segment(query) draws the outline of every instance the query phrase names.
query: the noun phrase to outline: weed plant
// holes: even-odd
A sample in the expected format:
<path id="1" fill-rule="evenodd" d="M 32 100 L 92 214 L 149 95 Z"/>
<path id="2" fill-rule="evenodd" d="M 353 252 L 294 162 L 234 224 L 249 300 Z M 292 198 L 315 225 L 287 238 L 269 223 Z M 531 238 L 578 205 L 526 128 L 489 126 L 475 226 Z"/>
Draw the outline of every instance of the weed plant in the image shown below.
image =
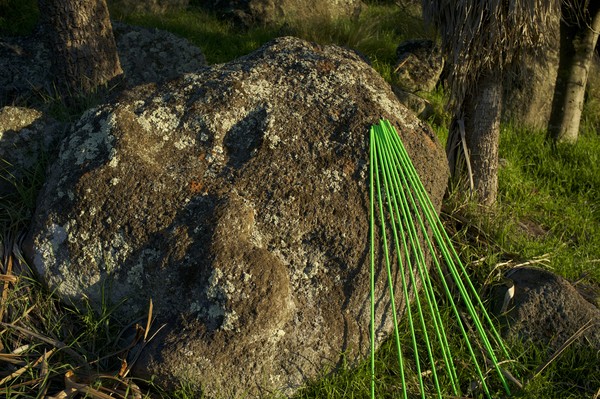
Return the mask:
<path id="1" fill-rule="evenodd" d="M 504 125 L 501 136 L 500 156 L 503 160 L 499 178 L 499 198 L 497 207 L 483 211 L 460 195 L 451 195 L 446 199 L 442 215 L 455 246 L 484 296 L 508 268 L 525 261 L 532 261 L 584 286 L 597 287 L 600 282 L 600 164 L 600 139 L 597 130 L 600 125 L 600 91 L 595 84 L 590 91 L 585 106 L 580 139 L 576 145 L 552 147 L 545 142 L 545 132 Z M 80 377 L 83 369 L 92 377 L 87 385 L 94 388 L 134 389 L 134 383 L 147 387 L 144 397 L 193 398 L 192 390 L 186 386 L 168 395 L 151 381 L 139 382 L 121 378 L 116 386 L 97 377 L 104 372 L 118 377 L 123 358 L 125 322 L 113 319 L 109 308 L 82 311 L 60 302 L 27 274 L 15 279 L 7 269 L 7 253 L 5 249 L 2 261 L 0 340 L 0 381 L 21 370 L 21 374 L 0 382 L 0 398 L 39 398 L 65 390 L 65 377 L 70 370 Z M 128 23 L 168 30 L 193 42 L 201 48 L 210 64 L 226 62 L 250 52 L 279 35 L 293 35 L 324 44 L 335 43 L 356 49 L 369 57 L 374 67 L 388 82 L 394 83 L 395 47 L 406 38 L 429 36 L 423 25 L 413 1 L 402 0 L 399 7 L 392 1 L 372 1 L 358 21 L 343 20 L 332 23 L 293 24 L 244 30 L 218 19 L 214 14 L 196 8 L 160 15 L 127 14 L 111 8 L 112 17 Z M 528 383 L 513 396 L 521 398 L 600 398 L 600 375 L 598 354 L 569 348 L 540 374 L 532 378 L 535 370 L 548 359 L 547 349 L 522 342 L 512 342 L 517 378 Z M 366 361 L 352 368 L 346 367 L 325 375 L 297 394 L 297 398 L 368 398 L 370 393 L 370 364 Z M 0 236 L 5 247 L 31 218 L 37 192 L 44 174 L 34 170 L 31 180 L 17 183 L 18 195 L 0 199 Z M 0 0 L 0 35 L 26 34 L 32 30 L 38 18 L 36 0 Z M 401 391 L 394 344 L 391 340 L 380 347 L 376 357 L 377 391 L 382 398 L 398 397 Z M 443 108 L 445 95 L 442 89 L 426 95 L 436 111 L 430 122 L 443 143 L 447 134 L 448 117 Z M 62 107 L 57 100 L 47 99 L 67 121 L 78 113 Z M 417 392 L 415 371 L 407 367 L 407 379 L 410 391 Z M 598 293 L 592 289 L 587 299 L 598 302 Z M 407 335 L 409 328 L 400 328 Z"/>

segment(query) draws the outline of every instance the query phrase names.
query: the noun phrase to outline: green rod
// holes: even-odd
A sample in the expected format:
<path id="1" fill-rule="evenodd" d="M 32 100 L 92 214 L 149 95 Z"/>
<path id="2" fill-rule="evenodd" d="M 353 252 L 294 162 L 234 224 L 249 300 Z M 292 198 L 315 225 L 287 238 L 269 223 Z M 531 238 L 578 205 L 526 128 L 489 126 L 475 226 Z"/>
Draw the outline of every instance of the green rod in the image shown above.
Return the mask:
<path id="1" fill-rule="evenodd" d="M 391 201 L 387 201 L 390 208 L 390 214 L 393 214 L 392 208 L 394 209 L 397 219 L 406 226 L 406 230 L 408 234 L 412 249 L 418 252 L 421 248 L 415 244 L 410 227 L 411 223 L 408 220 L 409 211 L 405 207 L 405 196 L 404 191 L 407 187 L 399 186 L 392 170 L 393 165 L 390 160 L 391 154 L 389 154 L 391 148 L 385 145 L 385 131 L 380 129 L 380 133 L 378 138 L 380 142 L 379 146 L 385 149 L 382 153 L 386 186 L 386 192 Z M 433 355 L 431 341 L 427 329 L 420 299 L 416 289 L 417 285 L 416 279 L 414 275 L 414 268 L 408 254 L 408 246 L 406 243 L 405 233 L 402 237 L 407 256 L 410 266 L 408 270 L 410 281 L 415 292 L 415 302 L 417 309 L 420 323 L 425 344 L 438 397 L 441 398 L 441 394 Z M 420 270 L 419 259 L 417 256 L 417 263 L 416 268 Z M 400 201 L 403 211 L 399 211 L 398 200 Z M 408 285 L 403 281 L 404 290 Z M 387 186 L 391 187 L 391 196 Z M 421 374 L 420 365 L 417 373 Z M 397 250 L 399 258 L 402 254 Z M 417 350 L 415 345 L 415 354 Z"/>
<path id="2" fill-rule="evenodd" d="M 449 259 L 449 267 L 454 268 L 458 277 L 458 270 L 454 264 L 458 264 L 468 285 L 473 296 L 479 305 L 479 309 L 483 315 L 491 329 L 495 339 L 504 352 L 504 355 L 508 358 L 510 357 L 506 348 L 480 298 L 470 279 L 466 270 L 454 248 L 441 222 L 434 209 L 430 199 L 426 192 L 404 147 L 400 139 L 396 136 L 396 142 L 401 152 L 407 155 L 403 157 L 406 161 L 406 167 L 411 173 L 412 178 L 415 182 L 417 187 L 419 187 L 419 193 L 424 199 L 425 208 L 429 213 L 431 218 L 434 223 L 431 223 L 440 235 L 435 237 L 441 242 L 438 244 L 446 249 L 450 248 L 452 255 Z M 474 308 L 470 295 L 463 295 L 468 308 Z M 484 341 L 488 341 L 487 336 L 483 330 L 480 320 L 477 318 L 476 322 L 479 322 L 478 329 L 482 332 Z M 463 287 L 465 294 L 467 291 L 461 278 L 457 278 L 457 285 Z M 495 358 L 493 351 L 489 355 Z M 497 371 L 501 374 L 500 370 Z"/>
<path id="3" fill-rule="evenodd" d="M 418 248 L 417 254 L 419 257 L 419 273 L 424 285 L 424 290 L 432 317 L 435 333 L 439 343 L 447 373 L 451 383 L 454 395 L 459 397 L 460 389 L 458 383 L 458 379 L 452 357 L 452 353 L 444 329 L 444 325 L 435 297 L 435 292 L 426 263 L 423 250 L 420 245 L 414 223 L 410 223 L 406 219 L 406 223 L 410 230 L 411 243 L 413 247 Z M 418 219 L 420 224 L 422 233 L 432 258 L 436 263 L 437 260 L 433 246 L 429 237 L 429 232 L 425 229 L 420 212 L 412 194 L 415 187 L 409 183 L 404 169 L 398 166 L 398 173 L 392 177 L 396 180 L 395 186 L 406 187 L 406 195 L 402 196 L 403 212 L 405 217 L 414 213 Z M 391 162 L 394 165 L 401 165 L 398 158 L 402 155 L 397 152 L 391 143 L 390 135 L 395 133 L 385 129 L 385 139 L 387 144 L 392 150 L 390 153 L 392 157 Z M 410 206 L 407 200 L 410 199 Z"/>
<path id="4" fill-rule="evenodd" d="M 374 160 L 374 134 L 373 127 L 371 127 L 370 132 L 369 171 L 370 191 L 370 320 L 370 335 L 371 339 L 370 346 L 371 379 L 370 383 L 371 389 L 371 399 L 375 399 L 375 256 L 374 252 L 375 242 L 375 229 L 374 192 L 373 170 Z"/>
<path id="5" fill-rule="evenodd" d="M 388 281 L 393 322 L 394 326 L 394 332 L 400 370 L 404 396 L 405 399 L 408 399 L 404 373 L 404 364 L 401 347 L 398 327 L 397 312 L 395 304 L 395 299 L 394 290 L 391 278 L 391 271 L 390 258 L 388 248 L 386 228 L 385 223 L 384 211 L 381 192 L 379 192 L 377 197 L 378 201 L 381 222 L 382 236 L 385 258 L 385 263 L 388 276 Z M 379 176 L 378 162 L 373 163 L 376 187 L 380 188 L 381 186 Z M 377 146 L 375 146 L 375 155 L 379 161 L 379 152 Z M 377 143 L 376 136 L 374 142 Z"/>
<path id="6" fill-rule="evenodd" d="M 447 245 L 450 240 L 434 210 L 430 200 L 412 164 L 400 139 L 396 133 L 394 142 L 402 155 L 403 168 L 411 172 L 410 175 L 414 185 L 419 188 L 417 194 L 424 205 L 424 211 L 433 229 L 435 237 L 446 261 L 448 267 L 458 288 L 462 298 L 472 318 L 477 330 L 507 393 L 510 392 L 503 374 L 500 369 L 494 352 L 472 302 L 459 274 L 452 256 L 451 256 L 447 247 L 450 247 L 458 264 L 459 264 L 475 298 L 479 304 L 480 310 L 486 318 L 494 333 L 497 333 L 479 297 L 470 280 L 466 271 L 452 245 Z M 497 336 L 497 341 L 501 343 L 501 347 L 505 349 L 499 336 Z M 388 121 L 387 125 L 393 129 Z"/>
<path id="7" fill-rule="evenodd" d="M 387 171 L 388 166 L 385 160 L 385 154 L 386 148 L 381 145 L 380 130 L 376 128 L 376 135 L 375 139 L 377 143 L 377 147 L 382 149 L 378 153 L 379 164 L 382 166 L 382 170 L 385 192 L 387 200 L 389 214 L 392 221 L 391 226 L 395 241 L 396 254 L 397 254 L 401 278 L 401 283 L 405 299 L 407 314 L 413 345 L 415 360 L 421 393 L 422 398 L 425 399 L 425 387 L 422 379 L 421 366 L 419 359 L 417 340 L 417 336 L 414 328 L 412 311 L 410 305 L 410 297 L 408 291 L 408 284 L 406 283 L 405 270 L 402 261 L 402 252 L 395 221 L 394 214 L 399 215 L 396 204 L 396 213 L 394 213 L 393 208 L 395 204 L 396 195 L 390 195 L 390 189 L 389 187 L 391 183 Z M 415 296 L 416 300 L 417 310 L 422 319 L 423 317 L 420 306 L 418 296 Z M 412 266 L 409 257 L 407 256 L 408 271 L 411 275 Z M 403 234 L 401 234 L 405 250 L 406 251 L 408 247 Z M 393 283 L 390 277 L 389 283 L 392 287 Z"/>
<path id="8" fill-rule="evenodd" d="M 466 269 L 462 263 L 453 245 L 451 245 L 451 240 L 438 217 L 437 216 L 433 219 L 438 223 L 433 224 L 438 226 L 442 236 L 442 242 L 449 244 L 450 250 L 454 258 L 459 265 L 463 273 L 466 277 L 467 283 L 471 291 L 474 295 L 476 299 L 484 317 L 493 333 L 495 339 L 497 343 L 501 348 L 505 357 L 509 358 L 511 357 L 508 350 L 504 344 L 502 339 L 484 306 L 477 292 L 469 278 Z M 427 209 L 437 215 L 437 213 L 416 171 L 412 162 L 409 162 L 407 166 L 411 175 L 416 182 L 419 189 L 418 191 L 422 193 L 425 199 L 424 204 Z M 404 153 L 406 158 L 410 159 L 403 144 L 397 135 L 395 141 L 401 152 Z M 385 121 L 386 125 L 393 129 L 393 127 L 389 121 Z"/>

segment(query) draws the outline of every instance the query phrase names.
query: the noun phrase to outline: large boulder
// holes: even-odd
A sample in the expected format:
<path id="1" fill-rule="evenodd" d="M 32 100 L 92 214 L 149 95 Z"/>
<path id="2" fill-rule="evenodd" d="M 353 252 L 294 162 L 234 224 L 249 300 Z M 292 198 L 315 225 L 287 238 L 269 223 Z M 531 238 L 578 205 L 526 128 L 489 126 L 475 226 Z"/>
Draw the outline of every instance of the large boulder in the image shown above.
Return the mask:
<path id="1" fill-rule="evenodd" d="M 165 81 L 187 72 L 195 72 L 203 68 L 207 62 L 199 49 L 187 40 L 165 31 L 139 27 L 113 22 L 113 29 L 120 59 L 124 73 L 126 86 L 132 87 L 144 83 Z M 57 95 L 52 85 L 52 77 L 50 73 L 50 53 L 45 41 L 45 35 L 41 27 L 29 37 L 0 37 L 0 104 L 35 102 L 37 96 L 44 98 Z"/>
<path id="2" fill-rule="evenodd" d="M 25 248 L 33 267 L 52 290 L 74 304 L 86 299 L 98 308 L 104 299 L 109 305 L 128 300 L 114 312 L 123 321 L 143 314 L 151 297 L 158 323 L 167 325 L 151 343 L 135 366 L 135 375 L 174 384 L 186 383 L 213 397 L 257 397 L 272 391 L 288 395 L 326 370 L 334 370 L 345 359 L 351 366 L 369 353 L 369 245 L 368 130 L 383 117 L 389 119 L 398 131 L 436 207 L 441 204 L 448 173 L 444 152 L 430 128 L 400 104 L 387 83 L 355 52 L 336 46 L 321 46 L 290 37 L 274 40 L 246 57 L 159 85 L 145 85 L 123 94 L 120 99 L 86 112 L 63 141 L 58 161 L 51 168 Z M 384 271 L 379 270 L 376 316 L 378 345 L 392 330 Z M 399 311 L 403 310 L 401 290 L 397 290 Z"/>
<path id="3" fill-rule="evenodd" d="M 306 22 L 325 19 L 352 18 L 357 18 L 363 7 L 362 0 L 208 0 L 203 3 L 219 14 L 247 27 L 259 25 L 269 25 L 292 21 L 302 21 Z"/>
<path id="4" fill-rule="evenodd" d="M 132 87 L 141 84 L 152 82 L 159 82 L 171 79 L 187 72 L 196 72 L 206 66 L 206 60 L 200 49 L 190 42 L 169 32 L 153 28 L 146 28 L 128 25 L 114 21 L 112 24 L 121 64 L 128 86 Z"/>

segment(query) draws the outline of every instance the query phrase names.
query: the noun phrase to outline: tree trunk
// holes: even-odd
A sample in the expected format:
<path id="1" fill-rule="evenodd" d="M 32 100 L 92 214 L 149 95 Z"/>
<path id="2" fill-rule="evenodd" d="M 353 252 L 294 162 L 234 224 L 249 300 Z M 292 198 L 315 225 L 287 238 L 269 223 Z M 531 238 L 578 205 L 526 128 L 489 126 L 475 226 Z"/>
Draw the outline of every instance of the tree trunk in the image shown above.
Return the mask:
<path id="1" fill-rule="evenodd" d="M 497 198 L 498 180 L 498 150 L 500 131 L 500 122 L 502 98 L 502 87 L 500 73 L 496 76 L 489 74 L 479 79 L 471 93 L 467 94 L 462 106 L 460 114 L 464 120 L 455 120 L 448 139 L 447 150 L 451 171 L 455 181 L 463 180 L 469 169 L 464 167 L 465 163 L 464 152 L 461 142 L 461 126 L 463 122 L 466 145 L 469 155 L 468 159 L 472 176 L 473 189 L 477 200 L 480 204 L 488 206 L 495 204 Z"/>
<path id="2" fill-rule="evenodd" d="M 548 30 L 545 34 L 548 40 L 535 51 L 524 51 L 520 57 L 509 64 L 504 69 L 502 117 L 501 121 L 515 124 L 537 130 L 547 129 L 552 111 L 552 99 L 554 94 L 559 64 L 560 50 L 560 27 L 561 15 L 558 8 L 557 12 L 548 16 L 547 21 Z"/>
<path id="3" fill-rule="evenodd" d="M 107 83 L 122 73 L 107 7 L 105 0 L 39 0 L 39 6 L 43 24 L 46 26 L 52 55 L 52 71 L 59 90 L 65 98 L 74 98 L 92 93 L 99 87 Z"/>
<path id="4" fill-rule="evenodd" d="M 585 91 L 590 68 L 600 29 L 600 4 L 597 2 L 590 6 L 589 14 L 591 18 L 577 23 L 561 20 L 561 37 L 559 71 L 552 106 L 552 112 L 548 128 L 548 136 L 556 142 L 563 142 L 574 143 L 578 137 L 581 115 L 583 108 Z"/>

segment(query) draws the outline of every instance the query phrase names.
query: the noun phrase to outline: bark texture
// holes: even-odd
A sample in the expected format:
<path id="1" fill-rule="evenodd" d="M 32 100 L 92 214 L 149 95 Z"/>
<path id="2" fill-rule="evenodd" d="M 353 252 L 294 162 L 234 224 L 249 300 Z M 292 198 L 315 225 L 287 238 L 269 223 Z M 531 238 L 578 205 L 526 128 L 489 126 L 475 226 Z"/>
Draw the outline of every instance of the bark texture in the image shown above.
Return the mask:
<path id="1" fill-rule="evenodd" d="M 105 0 L 38 0 L 43 23 L 47 29 L 52 58 L 52 68 L 55 81 L 64 96 L 70 98 L 91 93 L 98 87 L 108 82 L 112 79 L 122 74 L 107 6 Z"/>
<path id="2" fill-rule="evenodd" d="M 560 24 L 561 16 L 559 12 L 548 16 L 548 41 L 536 51 L 524 52 L 521 57 L 510 64 L 504 69 L 503 92 L 502 121 L 519 125 L 538 130 L 547 129 L 552 112 L 552 99 L 554 94 L 559 64 L 560 42 Z"/>
<path id="3" fill-rule="evenodd" d="M 576 23 L 568 20 L 561 20 L 561 37 L 559 69 L 552 107 L 552 112 L 548 128 L 548 134 L 554 142 L 561 142 L 574 143 L 578 137 L 580 122 L 583 106 L 586 86 L 590 68 L 600 29 L 600 3 L 595 2 L 586 13 L 590 17 L 584 21 L 580 20 Z"/>
<path id="4" fill-rule="evenodd" d="M 464 122 L 465 141 L 469 152 L 467 159 L 470 165 L 470 172 L 472 176 L 474 193 L 479 203 L 483 205 L 490 206 L 496 203 L 498 182 L 498 150 L 500 130 L 500 121 L 502 105 L 502 87 L 501 78 L 496 75 L 488 74 L 478 80 L 473 91 L 466 96 L 461 108 L 460 119 L 456 119 L 450 131 L 447 146 L 448 158 L 452 175 L 455 180 L 467 175 L 465 168 L 464 146 L 461 140 L 461 126 Z"/>
<path id="5" fill-rule="evenodd" d="M 451 168 L 455 177 L 460 177 L 461 168 L 457 170 L 451 158 L 453 154 L 466 146 L 471 153 L 474 185 L 481 204 L 490 204 L 495 201 L 497 188 L 497 149 L 491 147 L 497 144 L 499 132 L 498 113 L 501 109 L 501 79 L 507 66 L 522 59 L 523 54 L 534 53 L 548 42 L 550 26 L 553 21 L 551 17 L 557 14 L 558 1 L 544 0 L 519 0 L 485 1 L 465 0 L 459 1 L 437 0 L 422 0 L 424 20 L 435 27 L 440 34 L 442 51 L 448 66 L 446 74 L 450 96 L 449 107 L 455 118 L 454 129 L 450 131 L 448 153 Z M 459 121 L 464 121 L 467 139 L 461 140 Z M 498 79 L 494 83 L 488 79 Z M 461 162 L 459 157 L 453 161 Z"/>
<path id="6" fill-rule="evenodd" d="M 471 152 L 470 156 L 475 190 L 480 203 L 486 205 L 493 205 L 497 199 L 498 176 L 498 152 L 500 129 L 502 90 L 501 81 L 492 76 L 481 78 L 473 95 L 467 97 L 465 104 L 465 129 L 467 145 Z"/>

